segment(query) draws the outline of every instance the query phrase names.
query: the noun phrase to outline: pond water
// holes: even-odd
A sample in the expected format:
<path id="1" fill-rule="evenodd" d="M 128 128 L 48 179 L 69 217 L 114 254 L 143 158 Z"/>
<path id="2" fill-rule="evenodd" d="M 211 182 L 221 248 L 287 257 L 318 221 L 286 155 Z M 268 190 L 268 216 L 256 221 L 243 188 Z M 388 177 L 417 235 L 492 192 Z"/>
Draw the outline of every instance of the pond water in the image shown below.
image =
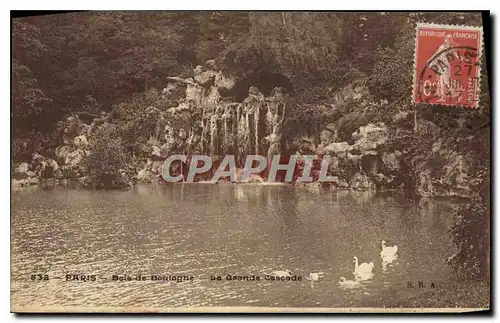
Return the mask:
<path id="1" fill-rule="evenodd" d="M 251 185 L 231 185 L 175 184 L 139 186 L 129 191 L 97 191 L 56 187 L 50 191 L 37 188 L 13 192 L 11 221 L 12 283 L 11 290 L 12 304 L 18 307 L 38 308 L 75 306 L 80 307 L 176 307 L 209 306 L 336 307 L 392 306 L 395 300 L 428 292 L 431 284 L 440 289 L 450 286 L 453 275 L 443 261 L 455 251 L 447 231 L 453 220 L 452 211 L 455 206 L 450 201 L 408 200 L 398 193 L 349 192 L 317 192 L 291 187 L 275 187 Z M 352 288 L 339 285 L 340 276 L 353 280 L 353 256 L 358 256 L 360 263 L 374 261 L 375 277 Z M 382 239 L 399 247 L 399 257 L 383 269 L 379 253 Z M 302 281 L 269 281 L 263 276 L 273 271 L 287 269 L 302 277 Z M 150 276 L 186 275 L 195 277 L 192 281 L 151 281 Z M 260 275 L 261 281 L 227 281 L 227 274 L 248 276 Z M 96 281 L 66 280 L 66 275 L 96 275 Z M 312 272 L 323 272 L 323 277 L 312 285 L 305 277 Z M 50 280 L 32 281 L 31 274 L 48 274 Z M 129 275 L 132 281 L 113 281 L 112 275 Z M 145 281 L 134 280 L 137 275 L 147 276 Z M 423 282 L 423 288 L 410 288 L 409 284 L 418 287 L 418 282 Z M 220 281 L 209 279 L 218 275 L 222 277 Z"/>

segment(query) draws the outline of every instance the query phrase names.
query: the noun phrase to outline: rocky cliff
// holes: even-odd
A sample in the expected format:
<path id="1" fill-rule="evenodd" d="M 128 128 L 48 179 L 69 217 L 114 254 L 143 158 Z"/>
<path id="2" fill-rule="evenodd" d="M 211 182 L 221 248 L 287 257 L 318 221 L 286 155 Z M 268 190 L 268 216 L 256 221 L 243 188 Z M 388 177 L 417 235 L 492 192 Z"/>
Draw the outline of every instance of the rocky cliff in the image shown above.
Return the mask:
<path id="1" fill-rule="evenodd" d="M 132 153 L 141 163 L 121 168 L 118 172 L 127 186 L 138 182 L 161 181 L 163 159 L 174 154 L 201 154 L 213 156 L 235 155 L 238 167 L 242 167 L 245 156 L 253 154 L 262 155 L 270 159 L 275 155 L 299 155 L 316 154 L 320 160 L 325 156 L 331 156 L 329 174 L 339 179 L 332 185 L 336 188 L 363 190 L 384 189 L 410 189 L 422 196 L 468 196 L 466 156 L 444 146 L 438 127 L 427 120 L 414 120 L 412 110 L 404 109 L 387 118 L 366 117 L 380 114 L 388 105 L 388 101 L 374 102 L 365 86 L 356 82 L 339 90 L 332 96 L 331 104 L 311 108 L 321 110 L 341 111 L 317 129 L 286 129 L 289 110 L 293 108 L 289 97 L 281 87 L 276 87 L 266 96 L 255 86 L 249 86 L 246 98 L 241 102 L 236 102 L 228 95 L 239 81 L 217 70 L 213 61 L 209 61 L 203 66 L 196 66 L 191 78 L 169 77 L 159 99 L 143 110 L 143 122 L 152 123 L 152 131 L 143 151 Z M 36 154 L 30 163 L 18 164 L 14 171 L 14 185 L 35 185 L 41 179 L 54 178 L 60 181 L 73 180 L 92 187 L 92 182 L 87 173 L 85 162 L 92 150 L 89 143 L 99 130 L 113 124 L 127 122 L 104 112 L 93 116 L 75 114 L 60 123 L 62 142 L 55 150 L 53 158 L 46 158 Z M 406 136 L 420 137 L 429 139 L 432 147 L 423 153 L 413 154 L 397 141 Z M 173 164 L 171 173 L 183 173 L 185 165 Z M 354 126 L 346 127 L 346 116 L 351 116 Z M 317 178 L 318 169 L 313 169 L 312 176 Z M 439 166 L 429 162 L 439 158 Z M 304 161 L 299 156 L 298 169 Z M 346 130 L 353 128 L 354 132 L 345 134 Z M 293 134 L 284 139 L 284 132 Z M 350 106 L 350 110 L 341 110 L 346 106 Z M 363 120 L 370 121 L 358 126 Z M 266 171 L 261 175 L 265 181 Z M 199 180 L 206 179 L 200 175 Z"/>

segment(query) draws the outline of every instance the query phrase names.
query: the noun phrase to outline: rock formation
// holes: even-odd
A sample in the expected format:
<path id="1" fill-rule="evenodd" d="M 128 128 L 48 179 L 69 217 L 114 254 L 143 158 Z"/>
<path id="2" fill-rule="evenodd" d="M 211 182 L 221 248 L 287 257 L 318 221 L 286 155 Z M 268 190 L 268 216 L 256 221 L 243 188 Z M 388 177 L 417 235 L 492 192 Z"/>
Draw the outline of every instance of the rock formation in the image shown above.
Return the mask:
<path id="1" fill-rule="evenodd" d="M 331 111 L 329 122 L 320 129 L 307 129 L 305 133 L 290 131 L 293 138 L 285 137 L 284 131 L 290 107 L 289 99 L 282 87 L 275 87 L 267 97 L 255 86 L 249 86 L 246 98 L 240 102 L 234 102 L 232 98 L 224 96 L 236 85 L 235 79 L 218 70 L 214 61 L 209 61 L 203 66 L 197 66 L 190 78 L 168 77 L 161 95 L 166 105 L 151 105 L 144 109 L 145 119 L 154 125 L 150 139 L 138 154 L 140 165 L 134 166 L 136 179 L 141 182 L 161 181 L 163 161 L 170 155 L 179 154 L 195 155 L 200 154 L 212 156 L 235 155 L 237 166 L 241 168 L 247 155 L 264 155 L 270 160 L 276 155 L 280 155 L 285 151 L 299 156 L 294 181 L 299 178 L 304 166 L 304 155 L 318 155 L 310 175 L 317 181 L 322 158 L 329 156 L 330 162 L 327 174 L 337 179 L 331 187 L 364 190 L 401 188 L 414 189 L 420 196 L 467 196 L 469 191 L 467 157 L 443 146 L 438 126 L 429 121 L 421 120 L 413 126 L 413 114 L 407 111 L 401 111 L 387 118 L 387 122 L 367 123 L 357 127 L 352 133 L 340 132 L 340 124 L 333 121 L 354 111 L 359 112 L 362 117 L 371 110 L 380 111 L 388 101 L 371 102 L 367 87 L 355 82 L 338 91 L 332 96 L 331 104 L 323 104 L 317 108 Z M 111 121 L 106 113 L 81 117 L 77 114 L 69 117 L 61 123 L 62 144 L 55 149 L 54 159 L 35 155 L 30 163 L 20 163 L 13 171 L 14 182 L 20 185 L 31 185 L 44 178 L 75 179 L 87 184 L 84 163 L 90 152 L 89 141 L 99 128 Z M 424 155 L 407 156 L 406 149 L 389 147 L 390 136 L 410 136 L 415 134 L 431 139 L 433 150 Z M 170 171 L 172 175 L 186 174 L 187 163 L 174 162 Z M 267 176 L 265 170 L 262 174 L 255 174 L 250 181 L 263 182 Z M 434 171 L 436 167 L 428 162 L 433 159 L 439 159 L 443 165 L 439 172 Z M 304 186 L 318 188 L 318 184 L 299 183 Z M 198 180 L 205 180 L 204 176 L 197 176 Z M 411 182 L 404 177 L 412 177 Z"/>

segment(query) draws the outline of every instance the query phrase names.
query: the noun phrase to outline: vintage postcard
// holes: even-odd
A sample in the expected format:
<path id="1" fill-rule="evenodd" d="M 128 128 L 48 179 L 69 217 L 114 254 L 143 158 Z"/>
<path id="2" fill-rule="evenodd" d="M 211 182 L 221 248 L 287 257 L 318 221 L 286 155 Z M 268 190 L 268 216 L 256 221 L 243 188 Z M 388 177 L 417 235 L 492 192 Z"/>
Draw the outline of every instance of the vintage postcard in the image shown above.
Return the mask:
<path id="1" fill-rule="evenodd" d="M 12 13 L 11 202 L 11 312 L 133 312 L 388 313 L 469 312 L 490 311 L 490 241 L 491 121 L 488 77 L 489 12 L 415 12 L 91 11 L 55 14 Z"/>

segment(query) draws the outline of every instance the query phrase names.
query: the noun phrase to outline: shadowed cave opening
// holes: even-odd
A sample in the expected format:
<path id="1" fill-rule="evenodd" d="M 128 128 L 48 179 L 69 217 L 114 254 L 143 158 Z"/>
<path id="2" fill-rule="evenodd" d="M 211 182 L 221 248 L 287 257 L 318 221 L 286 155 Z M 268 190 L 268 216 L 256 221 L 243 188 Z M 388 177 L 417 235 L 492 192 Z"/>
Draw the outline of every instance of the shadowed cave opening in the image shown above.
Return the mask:
<path id="1" fill-rule="evenodd" d="M 257 86 L 260 92 L 264 94 L 266 97 L 270 95 L 272 90 L 276 87 L 283 87 L 287 93 L 293 92 L 293 87 L 289 79 L 285 75 L 265 70 L 261 70 L 245 77 L 238 81 L 231 90 L 221 92 L 221 96 L 233 98 L 234 102 L 242 102 L 248 95 L 248 91 L 251 86 Z"/>

